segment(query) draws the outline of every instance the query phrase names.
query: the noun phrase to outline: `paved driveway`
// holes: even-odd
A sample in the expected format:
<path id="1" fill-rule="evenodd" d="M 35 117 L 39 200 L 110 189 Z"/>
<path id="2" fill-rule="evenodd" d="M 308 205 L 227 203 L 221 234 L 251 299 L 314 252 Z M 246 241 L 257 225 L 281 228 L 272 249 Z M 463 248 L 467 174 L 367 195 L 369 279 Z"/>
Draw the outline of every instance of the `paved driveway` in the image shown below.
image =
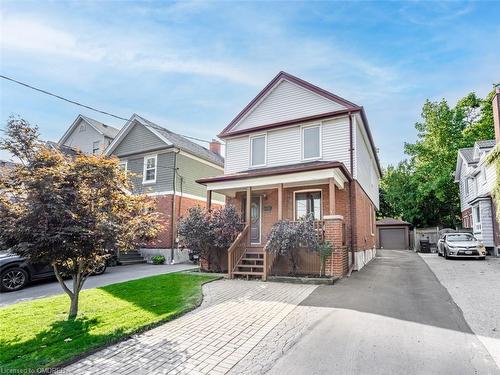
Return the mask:
<path id="1" fill-rule="evenodd" d="M 359 272 L 333 286 L 319 286 L 250 353 L 231 370 L 232 374 L 412 374 L 500 374 L 499 369 L 482 343 L 473 333 L 453 300 L 419 256 L 412 251 L 378 251 L 378 257 Z"/>
<path id="2" fill-rule="evenodd" d="M 96 276 L 89 277 L 85 283 L 83 289 L 93 288 L 130 280 L 137 279 L 149 276 L 198 268 L 191 264 L 161 265 L 139 264 L 125 266 L 109 267 L 104 274 Z M 55 279 L 37 282 L 17 292 L 4 293 L 0 293 L 0 306 L 4 306 L 15 303 L 64 293 L 60 285 Z M 71 281 L 65 281 L 68 283 Z"/>
<path id="3" fill-rule="evenodd" d="M 500 374 L 500 370 L 483 344 L 473 333 L 456 304 L 423 260 L 412 251 L 380 251 L 376 259 L 360 271 L 332 286 L 313 286 L 237 280 L 215 281 L 204 286 L 205 300 L 200 308 L 180 318 L 123 342 L 100 351 L 66 368 L 69 373 L 88 374 L 118 373 L 123 374 L 278 374 L 454 374 Z"/>
<path id="4" fill-rule="evenodd" d="M 179 374 L 224 374 L 239 361 L 243 358 L 285 317 L 306 297 L 314 290 L 315 286 L 236 280 L 221 280 L 204 285 L 204 300 L 202 306 L 196 310 L 175 320 L 94 354 L 63 369 L 63 373 L 78 374 Z"/>
<path id="5" fill-rule="evenodd" d="M 469 259 L 453 259 L 447 260 L 434 254 L 419 254 L 435 274 L 441 283 L 448 291 L 462 311 L 466 320 L 479 338 L 488 349 L 500 368 L 500 258 L 488 258 L 484 261 Z"/>

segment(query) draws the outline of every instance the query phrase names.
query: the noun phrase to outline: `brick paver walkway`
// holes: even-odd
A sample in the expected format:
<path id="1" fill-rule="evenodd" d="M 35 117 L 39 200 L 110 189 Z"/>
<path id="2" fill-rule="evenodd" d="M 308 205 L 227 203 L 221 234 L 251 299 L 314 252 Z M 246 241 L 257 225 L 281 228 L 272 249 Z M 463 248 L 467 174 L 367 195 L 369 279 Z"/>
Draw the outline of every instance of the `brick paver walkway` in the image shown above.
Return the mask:
<path id="1" fill-rule="evenodd" d="M 315 286 L 240 280 L 220 280 L 203 286 L 204 300 L 202 306 L 191 313 L 125 341 L 102 350 L 65 368 L 69 373 L 82 374 L 210 374 L 224 374 L 243 358 L 285 317 L 316 288 Z"/>

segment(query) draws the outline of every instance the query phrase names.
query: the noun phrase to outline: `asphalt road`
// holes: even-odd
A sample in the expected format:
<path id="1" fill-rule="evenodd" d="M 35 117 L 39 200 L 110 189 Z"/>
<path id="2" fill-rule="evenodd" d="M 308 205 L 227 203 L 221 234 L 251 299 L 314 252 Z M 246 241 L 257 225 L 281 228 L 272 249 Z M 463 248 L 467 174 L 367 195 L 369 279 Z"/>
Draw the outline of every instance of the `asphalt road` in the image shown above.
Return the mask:
<path id="1" fill-rule="evenodd" d="M 333 286 L 320 286 L 300 304 L 319 309 L 327 309 L 327 314 L 320 319 L 278 360 L 268 373 L 273 374 L 430 374 L 500 374 L 500 371 L 484 346 L 472 332 L 461 312 L 448 293 L 422 259 L 412 251 L 379 251 L 376 259 L 359 272 Z"/>
<path id="2" fill-rule="evenodd" d="M 85 283 L 83 289 L 93 288 L 135 279 L 143 278 L 149 276 L 168 273 L 197 268 L 196 265 L 188 264 L 164 265 L 140 264 L 113 267 L 109 267 L 104 274 L 97 276 L 93 276 L 88 278 Z M 0 306 L 4 306 L 19 302 L 50 296 L 65 293 L 55 278 L 34 283 L 19 291 L 7 293 L 0 293 Z M 66 281 L 69 286 L 70 281 Z"/>

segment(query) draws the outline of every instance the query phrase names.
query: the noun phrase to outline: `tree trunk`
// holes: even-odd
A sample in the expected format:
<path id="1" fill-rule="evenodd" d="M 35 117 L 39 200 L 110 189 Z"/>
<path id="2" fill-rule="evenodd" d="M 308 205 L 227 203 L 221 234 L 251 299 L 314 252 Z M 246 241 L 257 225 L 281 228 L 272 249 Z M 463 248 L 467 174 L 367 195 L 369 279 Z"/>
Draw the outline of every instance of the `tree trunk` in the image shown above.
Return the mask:
<path id="1" fill-rule="evenodd" d="M 78 313 L 78 307 L 79 295 L 79 291 L 71 296 L 70 297 L 71 302 L 70 304 L 70 308 L 68 316 L 69 321 L 70 320 L 74 320 L 76 317 Z"/>

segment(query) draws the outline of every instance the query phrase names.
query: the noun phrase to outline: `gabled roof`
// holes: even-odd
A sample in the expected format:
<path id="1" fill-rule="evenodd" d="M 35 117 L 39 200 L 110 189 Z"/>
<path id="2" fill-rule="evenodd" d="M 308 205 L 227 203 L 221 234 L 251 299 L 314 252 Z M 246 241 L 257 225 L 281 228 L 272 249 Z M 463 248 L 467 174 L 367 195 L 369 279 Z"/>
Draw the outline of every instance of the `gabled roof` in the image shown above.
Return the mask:
<path id="1" fill-rule="evenodd" d="M 61 138 L 58 143 L 63 144 L 78 125 L 82 121 L 86 122 L 90 126 L 98 132 L 108 138 L 114 139 L 120 130 L 83 115 L 79 114 Z"/>
<path id="2" fill-rule="evenodd" d="M 478 141 L 474 144 L 479 148 L 492 148 L 496 145 L 496 141 L 493 139 L 491 140 L 484 140 Z"/>
<path id="3" fill-rule="evenodd" d="M 181 135 L 173 132 L 150 121 L 134 113 L 115 139 L 106 150 L 106 155 L 110 155 L 113 151 L 124 138 L 128 132 L 136 122 L 143 125 L 165 143 L 166 147 L 175 147 L 193 155 L 220 166 L 224 166 L 224 158 L 220 155 L 194 142 L 193 142 Z"/>
<path id="4" fill-rule="evenodd" d="M 233 129 L 239 122 L 243 118 L 255 108 L 258 104 L 280 81 L 284 79 L 302 87 L 332 101 L 341 105 L 345 108 L 342 112 L 349 111 L 359 111 L 363 108 L 351 102 L 321 88 L 288 73 L 282 71 L 277 74 L 251 102 L 225 127 L 219 135 L 222 138 L 231 135 Z M 261 124 L 262 126 L 271 124 Z M 278 126 L 282 124 L 275 124 Z"/>
<path id="5" fill-rule="evenodd" d="M 306 121 L 317 120 L 332 117 L 343 116 L 356 113 L 359 113 L 373 152 L 379 174 L 382 175 L 382 170 L 373 139 L 364 108 L 339 96 L 312 84 L 288 73 L 282 71 L 277 74 L 253 100 L 219 133 L 218 137 L 222 138 L 251 132 L 259 130 L 263 130 L 301 123 Z M 262 124 L 251 128 L 238 131 L 234 130 L 235 126 L 260 103 L 263 98 L 283 79 L 284 79 L 311 91 L 344 107 L 345 108 L 331 112 L 300 118 L 268 124 Z"/>
<path id="6" fill-rule="evenodd" d="M 468 164 L 474 163 L 474 147 L 469 147 L 471 148 L 465 148 L 459 149 L 459 153 L 461 154 L 463 158 L 466 162 Z"/>

